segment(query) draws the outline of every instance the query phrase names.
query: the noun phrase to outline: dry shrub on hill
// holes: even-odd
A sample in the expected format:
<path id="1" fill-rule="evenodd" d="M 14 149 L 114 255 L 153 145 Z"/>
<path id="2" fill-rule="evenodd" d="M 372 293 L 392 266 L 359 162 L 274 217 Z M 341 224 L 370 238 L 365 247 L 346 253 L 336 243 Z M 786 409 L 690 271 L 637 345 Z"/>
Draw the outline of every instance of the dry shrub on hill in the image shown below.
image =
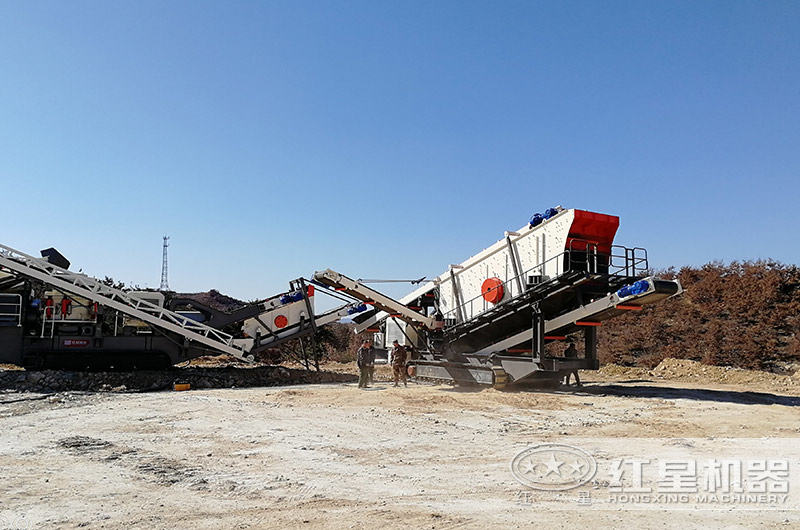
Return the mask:
<path id="1" fill-rule="evenodd" d="M 678 277 L 686 290 L 685 294 L 648 307 L 637 314 L 627 314 L 606 323 L 600 335 L 599 354 L 601 361 L 629 365 L 655 366 L 664 358 L 691 359 L 709 364 L 773 370 L 800 357 L 800 268 L 772 261 L 750 261 L 725 264 L 716 261 L 697 268 L 685 267 L 676 272 L 672 269 L 659 273 L 665 277 Z"/>

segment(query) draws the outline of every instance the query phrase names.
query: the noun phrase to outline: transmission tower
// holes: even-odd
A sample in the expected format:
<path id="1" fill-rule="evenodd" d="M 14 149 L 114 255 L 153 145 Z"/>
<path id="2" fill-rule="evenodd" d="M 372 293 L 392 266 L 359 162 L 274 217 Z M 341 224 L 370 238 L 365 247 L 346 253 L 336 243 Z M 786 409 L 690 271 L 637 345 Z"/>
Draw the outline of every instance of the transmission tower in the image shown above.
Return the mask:
<path id="1" fill-rule="evenodd" d="M 162 263 L 160 291 L 169 291 L 168 280 L 168 252 L 167 250 L 169 245 L 168 243 L 169 237 L 165 235 L 163 238 L 163 254 Z"/>

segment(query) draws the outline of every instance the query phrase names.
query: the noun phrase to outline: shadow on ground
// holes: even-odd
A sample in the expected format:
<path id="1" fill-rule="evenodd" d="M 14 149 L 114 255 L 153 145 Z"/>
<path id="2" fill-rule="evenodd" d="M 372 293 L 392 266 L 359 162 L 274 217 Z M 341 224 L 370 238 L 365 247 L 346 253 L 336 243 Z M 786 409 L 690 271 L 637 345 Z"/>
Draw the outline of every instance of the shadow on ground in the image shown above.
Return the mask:
<path id="1" fill-rule="evenodd" d="M 779 405 L 793 407 L 800 406 L 800 396 L 787 396 L 762 392 L 718 390 L 682 388 L 647 385 L 637 385 L 641 383 L 652 383 L 652 380 L 629 380 L 616 384 L 607 384 L 589 383 L 581 387 L 567 386 L 544 388 L 510 386 L 502 391 L 512 393 L 535 393 L 637 397 L 675 400 L 684 399 L 753 405 Z M 443 388 L 439 391 L 451 393 L 472 393 L 486 390 L 491 387 L 484 385 L 464 385 Z M 623 386 L 630 383 L 634 386 Z"/>

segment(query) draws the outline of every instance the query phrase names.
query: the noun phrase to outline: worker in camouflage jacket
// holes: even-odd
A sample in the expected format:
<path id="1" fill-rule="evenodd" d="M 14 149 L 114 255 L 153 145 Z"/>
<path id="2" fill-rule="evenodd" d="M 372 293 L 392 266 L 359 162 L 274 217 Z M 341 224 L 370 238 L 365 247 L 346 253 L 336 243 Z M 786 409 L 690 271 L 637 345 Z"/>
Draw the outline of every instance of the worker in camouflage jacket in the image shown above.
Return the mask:
<path id="1" fill-rule="evenodd" d="M 396 388 L 401 378 L 405 386 L 407 386 L 406 363 L 408 355 L 405 347 L 399 344 L 398 340 L 394 340 L 391 353 L 394 385 Z"/>
<path id="2" fill-rule="evenodd" d="M 372 381 L 372 372 L 374 369 L 375 353 L 369 341 L 364 341 L 357 352 L 357 365 L 360 371 L 358 388 L 368 388 L 368 386 Z"/>

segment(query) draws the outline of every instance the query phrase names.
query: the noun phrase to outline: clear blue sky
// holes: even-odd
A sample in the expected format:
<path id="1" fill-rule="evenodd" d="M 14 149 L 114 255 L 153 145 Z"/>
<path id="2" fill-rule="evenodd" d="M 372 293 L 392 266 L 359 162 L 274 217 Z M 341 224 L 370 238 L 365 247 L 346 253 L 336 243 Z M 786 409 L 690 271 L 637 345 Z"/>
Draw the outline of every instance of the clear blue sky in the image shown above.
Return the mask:
<path id="1" fill-rule="evenodd" d="M 299 2 L 7 1 L 0 3 L 0 242 L 33 253 L 53 244 L 86 272 L 156 287 L 159 281 L 162 233 L 172 236 L 170 282 L 177 291 L 216 289 L 250 300 L 283 290 L 288 280 L 329 266 L 356 277 L 411 277 L 439 273 L 525 223 L 531 214 L 556 204 L 620 215 L 618 242 L 648 247 L 653 266 L 699 264 L 716 259 L 772 258 L 799 263 L 800 157 L 800 3 L 794 2 L 437 2 Z"/>

